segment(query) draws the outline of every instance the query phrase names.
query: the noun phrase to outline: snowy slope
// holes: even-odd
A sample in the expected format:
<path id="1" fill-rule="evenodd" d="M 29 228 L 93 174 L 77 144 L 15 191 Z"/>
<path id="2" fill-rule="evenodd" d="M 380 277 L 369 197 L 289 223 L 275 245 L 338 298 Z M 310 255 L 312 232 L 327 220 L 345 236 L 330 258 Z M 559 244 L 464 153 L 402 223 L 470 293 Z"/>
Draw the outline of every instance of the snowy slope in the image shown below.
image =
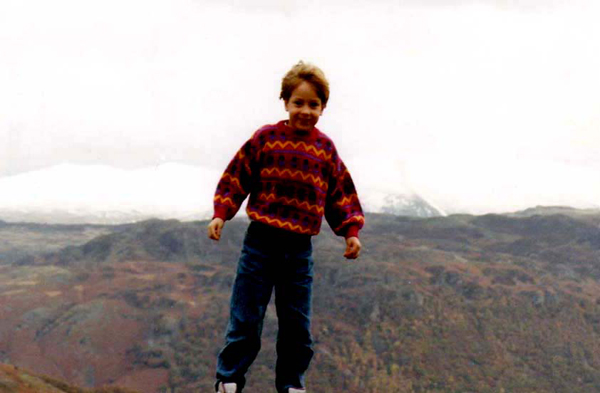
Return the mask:
<path id="1" fill-rule="evenodd" d="M 212 201 L 216 185 L 222 172 L 185 164 L 167 163 L 156 166 L 134 170 L 126 170 L 103 165 L 82 165 L 66 163 L 22 174 L 0 178 L 0 220 L 16 222 L 117 224 L 142 220 L 153 217 L 166 219 L 195 220 L 211 218 L 212 213 Z M 381 192 L 375 187 L 366 186 L 360 189 L 361 202 L 365 211 L 425 217 L 443 215 L 443 211 L 414 193 Z M 243 217 L 244 205 L 238 214 Z"/>
<path id="2" fill-rule="evenodd" d="M 206 218 L 212 208 L 212 198 L 220 173 L 200 167 L 175 163 L 166 163 L 157 166 L 133 170 L 126 170 L 103 165 L 86 165 L 62 164 L 18 175 L 0 178 L 0 219 L 11 221 L 62 223 L 86 222 L 91 223 L 115 223 L 132 222 L 150 217 L 188 219 Z"/>
<path id="3" fill-rule="evenodd" d="M 371 188 L 363 189 L 359 196 L 361 200 L 361 204 L 364 210 L 369 212 L 384 213 L 406 216 L 422 217 L 447 216 L 446 212 L 442 209 L 436 206 L 434 203 L 415 193 L 407 191 L 403 192 L 381 191 Z"/>

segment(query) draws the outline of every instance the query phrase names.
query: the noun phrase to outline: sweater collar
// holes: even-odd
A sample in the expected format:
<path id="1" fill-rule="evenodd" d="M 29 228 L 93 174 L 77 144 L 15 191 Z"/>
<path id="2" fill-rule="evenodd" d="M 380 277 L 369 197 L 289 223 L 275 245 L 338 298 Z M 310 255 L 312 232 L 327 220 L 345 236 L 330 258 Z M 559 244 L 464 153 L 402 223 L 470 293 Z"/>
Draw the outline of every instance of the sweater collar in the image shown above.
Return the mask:
<path id="1" fill-rule="evenodd" d="M 278 128 L 283 131 L 287 134 L 298 138 L 305 139 L 315 139 L 319 131 L 316 127 L 313 127 L 312 130 L 308 131 L 294 129 L 287 124 L 289 120 L 282 120 L 277 123 Z"/>

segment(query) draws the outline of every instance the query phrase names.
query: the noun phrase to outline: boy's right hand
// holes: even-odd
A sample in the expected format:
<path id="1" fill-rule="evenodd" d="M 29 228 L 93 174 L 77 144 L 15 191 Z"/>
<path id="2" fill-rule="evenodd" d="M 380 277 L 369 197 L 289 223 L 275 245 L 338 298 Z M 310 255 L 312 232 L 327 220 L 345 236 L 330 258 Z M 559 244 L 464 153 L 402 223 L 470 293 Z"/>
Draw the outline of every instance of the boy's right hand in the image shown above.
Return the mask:
<path id="1" fill-rule="evenodd" d="M 223 219 L 219 218 L 214 218 L 210 223 L 208 226 L 208 236 L 209 238 L 217 241 L 219 240 L 221 235 L 221 231 L 224 225 L 224 223 Z"/>

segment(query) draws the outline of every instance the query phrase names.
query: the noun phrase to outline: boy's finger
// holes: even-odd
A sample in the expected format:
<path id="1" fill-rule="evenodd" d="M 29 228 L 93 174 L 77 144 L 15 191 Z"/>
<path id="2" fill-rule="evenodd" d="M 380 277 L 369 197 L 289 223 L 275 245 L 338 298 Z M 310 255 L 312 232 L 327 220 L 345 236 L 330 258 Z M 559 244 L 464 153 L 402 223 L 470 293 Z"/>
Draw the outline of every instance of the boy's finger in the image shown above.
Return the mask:
<path id="1" fill-rule="evenodd" d="M 217 229 L 216 227 L 212 226 L 210 227 L 209 228 L 209 238 L 215 240 L 219 240 L 220 236 L 220 234 Z"/>
<path id="2" fill-rule="evenodd" d="M 356 256 L 356 251 L 354 250 L 350 248 L 352 247 L 348 247 L 345 252 L 344 257 L 351 259 L 354 259 Z"/>

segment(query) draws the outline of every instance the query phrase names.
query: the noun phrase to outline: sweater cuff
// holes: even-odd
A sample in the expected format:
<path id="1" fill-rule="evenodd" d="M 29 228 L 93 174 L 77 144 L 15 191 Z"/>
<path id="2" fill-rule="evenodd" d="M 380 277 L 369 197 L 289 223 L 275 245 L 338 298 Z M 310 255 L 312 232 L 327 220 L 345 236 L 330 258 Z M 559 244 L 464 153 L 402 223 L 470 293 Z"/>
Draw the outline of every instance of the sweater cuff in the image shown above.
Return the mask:
<path id="1" fill-rule="evenodd" d="M 226 215 L 227 210 L 226 208 L 220 207 L 215 207 L 214 213 L 212 219 L 216 218 L 220 218 L 224 221 L 226 221 L 227 213 Z"/>
<path id="2" fill-rule="evenodd" d="M 358 239 L 359 227 L 358 225 L 351 225 L 349 226 L 348 227 L 346 233 L 344 237 L 347 239 L 351 237 L 357 237 Z"/>

